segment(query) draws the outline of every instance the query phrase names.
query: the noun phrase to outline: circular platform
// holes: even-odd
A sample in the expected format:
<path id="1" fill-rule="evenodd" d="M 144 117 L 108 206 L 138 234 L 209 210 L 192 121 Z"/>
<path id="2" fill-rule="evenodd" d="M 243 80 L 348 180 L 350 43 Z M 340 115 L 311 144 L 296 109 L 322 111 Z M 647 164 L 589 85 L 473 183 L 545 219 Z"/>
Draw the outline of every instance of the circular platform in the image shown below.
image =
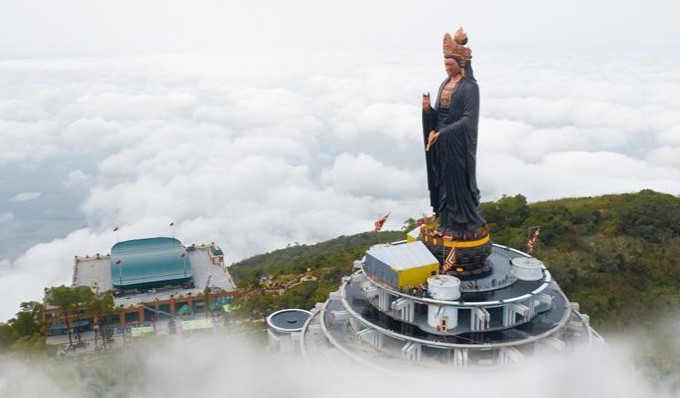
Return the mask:
<path id="1" fill-rule="evenodd" d="M 308 311 L 300 309 L 285 309 L 273 313 L 267 317 L 267 324 L 272 328 L 277 331 L 285 333 L 289 333 L 301 331 L 305 323 L 312 314 Z"/>

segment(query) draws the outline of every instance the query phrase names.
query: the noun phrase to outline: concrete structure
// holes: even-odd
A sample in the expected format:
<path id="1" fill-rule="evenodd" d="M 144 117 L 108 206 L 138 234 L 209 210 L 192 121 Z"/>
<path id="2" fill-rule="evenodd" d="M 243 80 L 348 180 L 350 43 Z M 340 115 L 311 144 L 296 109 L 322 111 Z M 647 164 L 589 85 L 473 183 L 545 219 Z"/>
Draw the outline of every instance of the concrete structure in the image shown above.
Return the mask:
<path id="1" fill-rule="evenodd" d="M 208 252 L 208 254 L 213 264 L 225 267 L 224 254 L 221 248 L 213 243 L 211 243 L 210 248 Z"/>
<path id="2" fill-rule="evenodd" d="M 543 270 L 545 267 L 541 261 L 532 257 L 520 257 L 512 259 L 512 275 L 520 280 L 529 281 L 537 281 L 543 279 Z"/>
<path id="3" fill-rule="evenodd" d="M 301 332 L 308 319 L 311 317 L 312 313 L 308 311 L 299 309 L 286 309 L 272 313 L 267 317 L 268 333 L 268 343 L 269 347 L 279 352 L 286 353 L 299 351 L 301 339 Z"/>
<path id="4" fill-rule="evenodd" d="M 237 293 L 230 276 L 222 264 L 215 264 L 209 253 L 213 245 L 192 245 L 184 248 L 179 241 L 169 238 L 154 238 L 148 240 L 121 242 L 112 248 L 114 255 L 76 256 L 74 260 L 72 286 L 92 289 L 99 292 L 113 290 L 116 312 L 109 320 L 109 324 L 121 327 L 150 326 L 160 319 L 165 319 L 179 316 L 182 308 L 185 315 L 206 312 L 217 309 L 221 311 L 224 305 L 233 302 L 233 298 Z M 150 284 L 132 282 L 134 278 L 123 278 L 123 289 L 115 286 L 112 276 L 119 275 L 114 263 L 122 257 L 124 264 L 148 266 L 149 272 L 143 270 L 136 274 L 122 270 L 126 276 L 143 275 Z M 66 325 L 59 313 L 59 308 L 46 304 L 45 319 L 48 324 L 48 337 L 67 333 Z M 95 320 L 91 314 L 83 313 L 78 315 L 78 324 L 76 325 L 74 316 L 70 316 L 72 327 L 80 331 L 91 331 L 95 326 Z M 192 284 L 182 286 L 175 283 L 185 277 L 177 278 L 179 269 L 183 276 L 185 263 L 189 268 Z M 169 269 L 164 267 L 161 259 L 170 257 L 174 262 L 171 272 L 163 273 Z M 123 253 L 120 249 L 130 248 L 130 244 L 135 248 L 131 251 Z M 165 275 L 169 278 L 164 281 L 161 275 Z M 155 244 L 161 242 L 161 246 Z"/>
<path id="5" fill-rule="evenodd" d="M 412 288 L 424 284 L 428 277 L 437 274 L 439 267 L 439 263 L 421 241 L 399 245 L 376 245 L 370 248 L 366 254 L 365 264 L 366 272 L 376 279 L 396 289 L 403 289 Z"/>
<path id="6" fill-rule="evenodd" d="M 460 298 L 460 279 L 446 274 L 432 276 L 428 278 L 428 292 L 433 299 L 442 300 L 456 300 Z M 445 332 L 458 326 L 458 312 L 454 307 L 448 306 L 428 305 L 428 325 L 436 329 L 440 332 Z"/>
<path id="7" fill-rule="evenodd" d="M 400 363 L 459 368 L 512 366 L 523 362 L 537 352 L 558 351 L 580 355 L 606 343 L 590 326 L 588 316 L 580 313 L 577 304 L 569 302 L 543 263 L 527 254 L 501 245 L 493 245 L 489 258 L 491 273 L 476 279 L 461 279 L 448 275 L 428 276 L 426 289 L 400 289 L 399 284 L 388 278 L 380 278 L 369 258 L 378 258 L 383 263 L 400 263 L 375 254 L 377 247 L 371 248 L 361 260 L 355 261 L 353 274 L 343 278 L 339 291 L 331 294 L 326 302 L 317 304 L 300 332 L 299 352 L 311 361 L 332 349 L 352 360 L 370 367 L 389 371 L 398 359 Z M 383 252 L 406 253 L 410 250 L 399 250 L 408 243 L 396 242 L 378 249 Z"/>

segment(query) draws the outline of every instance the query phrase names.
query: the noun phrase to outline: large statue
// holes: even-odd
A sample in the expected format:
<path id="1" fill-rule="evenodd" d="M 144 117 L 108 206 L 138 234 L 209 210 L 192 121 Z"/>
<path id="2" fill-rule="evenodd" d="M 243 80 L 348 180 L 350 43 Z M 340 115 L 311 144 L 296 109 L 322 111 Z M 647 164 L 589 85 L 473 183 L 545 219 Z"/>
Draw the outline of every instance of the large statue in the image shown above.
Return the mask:
<path id="1" fill-rule="evenodd" d="M 431 104 L 429 93 L 423 95 L 423 109 L 422 114 L 424 139 L 426 146 L 427 171 L 431 205 L 439 220 L 436 232 L 445 235 L 450 235 L 455 239 L 474 239 L 486 223 L 478 211 L 480 196 L 476 181 L 476 156 L 479 110 L 479 89 L 472 72 L 470 49 L 466 47 L 467 36 L 460 27 L 453 38 L 447 33 L 444 37 L 444 48 L 445 66 L 448 76 L 440 86 L 434 108 Z"/>

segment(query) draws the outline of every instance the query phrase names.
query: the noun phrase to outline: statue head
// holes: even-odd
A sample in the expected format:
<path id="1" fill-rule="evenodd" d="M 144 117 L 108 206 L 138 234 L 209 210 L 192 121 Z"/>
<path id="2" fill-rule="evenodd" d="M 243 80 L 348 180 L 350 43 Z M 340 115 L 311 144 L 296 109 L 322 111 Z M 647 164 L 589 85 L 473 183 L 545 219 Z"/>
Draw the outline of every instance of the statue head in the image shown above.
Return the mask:
<path id="1" fill-rule="evenodd" d="M 448 56 L 450 57 L 445 57 L 444 62 L 446 71 L 448 76 L 452 78 L 462 74 L 464 70 L 462 64 L 461 66 L 462 61 L 459 57 L 455 56 Z"/>
<path id="2" fill-rule="evenodd" d="M 464 45 L 468 43 L 468 38 L 462 27 L 459 27 L 453 37 L 448 33 L 445 34 L 443 40 L 443 51 L 445 59 L 445 66 L 448 74 L 452 77 L 460 73 L 464 73 L 465 67 L 472 57 L 470 49 Z"/>

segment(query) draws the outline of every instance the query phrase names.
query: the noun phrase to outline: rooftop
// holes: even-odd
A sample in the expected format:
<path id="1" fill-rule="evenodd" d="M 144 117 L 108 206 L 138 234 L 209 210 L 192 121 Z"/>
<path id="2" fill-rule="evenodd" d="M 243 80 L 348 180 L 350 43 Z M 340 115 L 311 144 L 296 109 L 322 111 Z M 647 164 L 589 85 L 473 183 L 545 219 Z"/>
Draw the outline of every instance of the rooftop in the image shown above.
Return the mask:
<path id="1" fill-rule="evenodd" d="M 235 287 L 228 272 L 219 266 L 212 263 L 208 255 L 209 246 L 197 246 L 195 250 L 188 251 L 187 256 L 192 265 L 193 276 L 195 287 L 191 288 L 183 288 L 179 287 L 162 289 L 152 289 L 145 292 L 129 291 L 114 299 L 115 305 L 136 305 L 153 302 L 156 298 L 160 300 L 167 300 L 172 294 L 176 297 L 182 295 L 187 296 L 200 294 L 204 289 L 210 277 L 210 287 L 229 291 L 234 290 Z M 80 286 L 92 286 L 96 283 L 101 292 L 112 289 L 110 265 L 111 257 L 107 256 L 98 257 L 78 257 L 75 262 L 73 280 L 73 285 Z"/>
<path id="2" fill-rule="evenodd" d="M 307 320 L 311 315 L 309 311 L 298 309 L 285 309 L 272 313 L 267 319 L 267 323 L 272 327 L 277 330 L 285 332 L 290 332 L 302 330 L 302 328 Z"/>
<path id="3" fill-rule="evenodd" d="M 166 285 L 180 285 L 190 282 L 192 277 L 191 265 L 186 252 L 180 241 L 174 238 L 159 237 L 154 238 L 131 240 L 117 243 L 112 247 L 110 263 L 111 267 L 111 281 L 114 288 L 121 289 L 151 288 Z"/>
<path id="4" fill-rule="evenodd" d="M 421 241 L 396 245 L 376 245 L 370 248 L 367 252 L 367 256 L 372 257 L 381 262 L 388 265 L 395 270 L 401 270 L 420 267 L 428 265 L 438 264 L 438 261 Z"/>

